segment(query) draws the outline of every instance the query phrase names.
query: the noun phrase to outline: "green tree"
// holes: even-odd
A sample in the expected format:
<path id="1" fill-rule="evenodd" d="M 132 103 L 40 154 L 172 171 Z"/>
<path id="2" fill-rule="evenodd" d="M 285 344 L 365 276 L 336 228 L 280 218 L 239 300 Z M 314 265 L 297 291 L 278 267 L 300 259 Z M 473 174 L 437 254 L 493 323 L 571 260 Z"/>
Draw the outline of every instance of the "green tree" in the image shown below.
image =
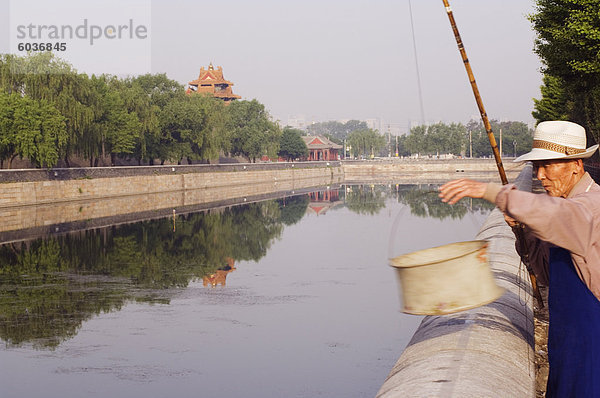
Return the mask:
<path id="1" fill-rule="evenodd" d="M 72 154 L 81 152 L 80 141 L 89 131 L 94 121 L 93 92 L 89 78 L 84 74 L 79 74 L 67 63 L 57 58 L 49 52 L 22 57 L 17 57 L 10 55 L 0 55 L 0 80 L 1 88 L 4 92 L 15 93 L 37 100 L 45 100 L 52 104 L 62 115 L 65 119 L 67 135 L 67 141 L 62 154 L 68 166 L 68 157 Z"/>
<path id="2" fill-rule="evenodd" d="M 44 100 L 36 101 L 23 97 L 14 114 L 15 119 L 14 123 L 15 137 L 14 141 L 16 152 L 23 158 L 27 158 L 38 167 L 51 167 L 57 164 L 61 152 L 67 141 L 67 135 L 65 123 L 65 118 L 49 102 Z"/>
<path id="3" fill-rule="evenodd" d="M 491 119 L 490 124 L 499 148 L 502 139 L 502 152 L 511 156 L 516 155 L 518 156 L 531 150 L 533 138 L 533 132 L 525 123 L 514 121 L 500 122 Z M 471 120 L 467 125 L 467 131 L 471 132 L 472 139 L 473 157 L 489 157 L 493 156 L 487 133 L 481 121 Z M 467 149 L 468 147 L 468 134 L 467 136 Z M 468 148 L 466 152 L 468 155 Z"/>
<path id="4" fill-rule="evenodd" d="M 190 97 L 185 96 L 169 102 L 162 110 L 160 115 L 161 141 L 160 143 L 163 147 L 163 152 L 159 154 L 162 162 L 166 160 L 176 161 L 179 165 L 184 158 L 190 159 L 194 157 L 192 145 L 202 145 L 202 130 L 204 126 L 204 115 L 201 108 L 194 106 Z"/>
<path id="5" fill-rule="evenodd" d="M 539 122 L 549 120 L 569 120 L 569 110 L 571 102 L 566 95 L 564 84 L 560 78 L 549 75 L 543 75 L 543 84 L 540 88 L 541 92 L 541 99 L 533 99 L 534 103 L 534 111 L 532 111 L 533 117 Z"/>
<path id="6" fill-rule="evenodd" d="M 280 149 L 278 155 L 286 160 L 291 161 L 297 158 L 307 157 L 309 153 L 308 148 L 301 136 L 302 131 L 298 130 L 287 127 L 283 129 L 280 141 Z"/>
<path id="7" fill-rule="evenodd" d="M 5 160 L 12 161 L 12 157 L 16 156 L 14 137 L 14 127 L 13 129 L 14 119 L 15 104 L 19 99 L 21 97 L 14 95 L 10 95 L 0 91 L 0 168 L 2 168 Z M 10 162 L 8 167 L 10 169 Z"/>
<path id="8" fill-rule="evenodd" d="M 132 79 L 130 84 L 134 85 L 141 93 L 135 96 L 136 103 L 135 107 L 143 127 L 142 135 L 138 144 L 134 152 L 136 157 L 141 161 L 147 161 L 151 164 L 154 164 L 154 159 L 166 159 L 167 157 L 164 145 L 161 145 L 161 122 L 160 118 L 162 109 L 170 102 L 180 100 L 185 96 L 184 87 L 177 82 L 168 78 L 165 74 L 145 74 Z"/>
<path id="9" fill-rule="evenodd" d="M 600 0 L 536 0 L 536 12 L 529 17 L 537 34 L 535 42 L 535 51 L 539 56 L 544 66 L 543 73 L 552 80 L 543 81 L 547 90 L 542 90 L 542 106 L 553 100 L 559 99 L 558 104 L 562 109 L 553 108 L 551 113 L 541 112 L 545 107 L 537 107 L 533 117 L 539 118 L 563 116 L 586 127 L 588 138 L 598 141 L 600 129 L 600 52 Z M 570 100 L 565 103 L 561 100 L 562 95 Z M 562 86 L 562 94 L 557 92 L 558 85 Z"/>
<path id="10" fill-rule="evenodd" d="M 354 130 L 348 137 L 347 144 L 351 147 L 351 151 L 354 156 L 372 157 L 382 149 L 386 147 L 387 143 L 386 138 L 377 132 L 379 131 L 369 129 Z"/>
<path id="11" fill-rule="evenodd" d="M 67 137 L 64 117 L 46 100 L 34 100 L 28 97 L 15 94 L 0 93 L 0 152 L 3 156 L 2 160 L 9 158 L 9 169 L 13 159 L 17 156 L 28 159 L 38 167 L 51 167 L 57 164 L 60 154 L 66 143 Z"/>
<path id="12" fill-rule="evenodd" d="M 226 112 L 224 104 L 220 100 L 204 95 L 194 94 L 174 98 L 163 108 L 159 117 L 161 126 L 160 144 L 165 148 L 158 154 L 162 161 L 168 160 L 180 162 L 184 159 L 188 160 L 217 161 L 221 149 L 226 146 Z"/>
<path id="13" fill-rule="evenodd" d="M 420 126 L 416 126 L 412 128 L 407 136 L 405 137 L 404 144 L 407 150 L 411 154 L 415 154 L 424 153 L 426 150 L 426 143 L 425 138 L 426 130 L 426 126 L 422 125 Z"/>
<path id="14" fill-rule="evenodd" d="M 167 105 L 168 103 L 177 98 L 181 98 L 185 93 L 184 87 L 176 81 L 170 79 L 164 74 L 147 74 L 138 76 L 133 79 L 132 82 L 136 83 L 151 100 L 152 104 L 161 108 Z"/>
<path id="15" fill-rule="evenodd" d="M 451 154 L 458 155 L 464 153 L 468 144 L 467 130 L 464 125 L 453 123 L 449 125 L 440 122 L 427 126 L 423 125 L 413 127 L 403 143 L 405 147 L 411 154 L 432 155 Z"/>
<path id="16" fill-rule="evenodd" d="M 353 132 L 359 130 L 365 130 L 369 128 L 365 122 L 356 120 L 350 120 L 344 123 L 336 121 L 331 121 L 315 123 L 308 126 L 307 131 L 312 135 L 322 135 L 336 143 L 340 144 Z"/>
<path id="17" fill-rule="evenodd" d="M 103 107 L 105 112 L 105 116 L 103 120 L 102 137 L 102 153 L 103 157 L 108 153 L 111 158 L 111 165 L 114 165 L 117 156 L 123 157 L 133 153 L 137 143 L 139 142 L 142 132 L 142 125 L 136 113 L 129 108 L 133 106 L 130 92 L 132 89 L 115 77 L 109 77 L 108 84 L 108 89 L 103 98 Z"/>
<path id="18" fill-rule="evenodd" d="M 271 158 L 275 158 L 279 150 L 279 139 L 282 133 L 280 129 L 275 123 L 271 121 L 268 113 L 263 105 L 254 99 L 250 101 L 234 101 L 227 107 L 229 115 L 227 123 L 231 145 L 230 149 L 230 153 L 235 156 L 240 155 L 245 157 L 250 161 L 255 162 L 257 158 L 266 155 Z"/>

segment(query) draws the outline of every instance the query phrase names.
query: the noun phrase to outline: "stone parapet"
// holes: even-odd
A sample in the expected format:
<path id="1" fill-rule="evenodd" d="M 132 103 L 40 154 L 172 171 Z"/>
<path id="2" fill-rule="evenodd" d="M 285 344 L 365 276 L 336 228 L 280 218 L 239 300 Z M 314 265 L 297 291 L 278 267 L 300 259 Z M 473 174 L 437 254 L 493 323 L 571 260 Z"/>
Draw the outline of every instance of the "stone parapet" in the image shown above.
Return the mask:
<path id="1" fill-rule="evenodd" d="M 215 165 L 183 166 L 127 168 L 129 167 L 44 170 L 5 171 L 0 177 L 3 181 L 13 181 L 0 184 L 0 208 L 109 198 L 121 196 L 142 195 L 165 192 L 182 191 L 224 187 L 233 190 L 240 186 L 306 180 L 320 181 L 326 179 L 339 182 L 344 176 L 340 163 L 307 162 L 298 164 L 278 163 L 253 165 L 219 166 Z M 29 177 L 30 181 L 19 181 Z"/>
<path id="2" fill-rule="evenodd" d="M 496 178 L 495 164 L 492 159 L 470 160 L 449 160 L 417 161 L 409 160 L 275 163 L 212 165 L 79 168 L 68 169 L 34 170 L 0 170 L 0 232 L 37 228 L 53 225 L 139 213 L 155 212 L 164 209 L 178 209 L 193 206 L 224 203 L 236 199 L 254 197 L 266 194 L 291 192 L 306 188 L 356 182 L 371 183 L 392 181 L 396 182 L 423 183 L 445 181 L 456 176 L 456 170 L 465 170 L 459 176 L 479 177 L 482 172 L 486 180 Z"/>
<path id="3" fill-rule="evenodd" d="M 505 294 L 493 303 L 467 311 L 444 316 L 429 316 L 425 317 L 378 393 L 376 398 L 445 397 L 513 397 L 518 398 L 535 396 L 535 377 L 533 323 L 533 297 L 529 278 L 515 250 L 515 237 L 504 220 L 502 213 L 496 208 L 487 219 L 476 238 L 489 241 L 488 255 L 491 267 L 498 285 L 506 289 Z M 531 190 L 532 172 L 531 165 L 526 165 L 516 183 L 523 190 Z"/>
<path id="4" fill-rule="evenodd" d="M 418 181 L 424 183 L 433 183 L 446 181 L 455 178 L 465 177 L 500 182 L 498 169 L 494 159 L 450 159 L 446 160 L 438 159 L 393 159 L 389 160 L 369 161 L 348 161 L 343 163 L 345 182 L 376 182 L 384 183 L 392 180 L 397 183 Z M 516 164 L 509 161 L 503 164 L 507 177 L 511 181 L 516 179 L 523 167 L 523 163 Z"/>

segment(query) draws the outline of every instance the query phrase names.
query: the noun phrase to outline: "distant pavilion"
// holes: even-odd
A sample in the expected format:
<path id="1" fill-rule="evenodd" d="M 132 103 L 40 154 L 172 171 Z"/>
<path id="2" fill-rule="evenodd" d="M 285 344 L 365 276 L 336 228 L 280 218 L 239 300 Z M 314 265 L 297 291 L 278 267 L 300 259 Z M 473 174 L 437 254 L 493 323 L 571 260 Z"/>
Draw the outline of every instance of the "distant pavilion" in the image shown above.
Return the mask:
<path id="1" fill-rule="evenodd" d="M 303 139 L 308 147 L 309 153 L 307 160 L 312 161 L 331 161 L 339 159 L 339 152 L 342 148 L 342 145 L 337 144 L 322 136 L 302 136 Z"/>
<path id="2" fill-rule="evenodd" d="M 206 70 L 202 67 L 201 67 L 198 79 L 188 82 L 189 86 L 185 93 L 206 93 L 211 95 L 224 101 L 227 103 L 236 99 L 240 99 L 241 96 L 234 94 L 232 90 L 233 83 L 224 79 L 222 67 L 218 66 L 216 71 L 211 63 Z"/>

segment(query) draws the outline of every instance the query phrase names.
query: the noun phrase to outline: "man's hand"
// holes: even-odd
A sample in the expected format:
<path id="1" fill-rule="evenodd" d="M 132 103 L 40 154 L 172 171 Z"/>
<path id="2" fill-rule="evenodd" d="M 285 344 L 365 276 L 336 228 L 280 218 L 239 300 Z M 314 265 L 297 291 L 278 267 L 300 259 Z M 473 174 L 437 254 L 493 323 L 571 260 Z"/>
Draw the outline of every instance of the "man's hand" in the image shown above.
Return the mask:
<path id="1" fill-rule="evenodd" d="M 450 204 L 454 204 L 464 197 L 482 198 L 488 184 L 468 179 L 460 179 L 451 181 L 443 185 L 439 189 L 439 197 L 443 199 L 441 200 Z"/>

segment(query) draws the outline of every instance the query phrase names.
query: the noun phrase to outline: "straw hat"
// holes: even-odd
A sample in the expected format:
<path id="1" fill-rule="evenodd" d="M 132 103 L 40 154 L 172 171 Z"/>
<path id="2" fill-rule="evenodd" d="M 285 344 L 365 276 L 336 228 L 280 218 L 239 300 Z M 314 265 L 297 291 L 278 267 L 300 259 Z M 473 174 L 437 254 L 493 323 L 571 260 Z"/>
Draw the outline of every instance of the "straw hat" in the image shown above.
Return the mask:
<path id="1" fill-rule="evenodd" d="M 518 157 L 514 162 L 540 160 L 588 158 L 596 151 L 599 145 L 597 144 L 586 149 L 586 136 L 585 129 L 581 126 L 575 123 L 567 121 L 546 121 L 538 124 L 535 130 L 533 140 L 533 148 L 530 152 Z"/>

